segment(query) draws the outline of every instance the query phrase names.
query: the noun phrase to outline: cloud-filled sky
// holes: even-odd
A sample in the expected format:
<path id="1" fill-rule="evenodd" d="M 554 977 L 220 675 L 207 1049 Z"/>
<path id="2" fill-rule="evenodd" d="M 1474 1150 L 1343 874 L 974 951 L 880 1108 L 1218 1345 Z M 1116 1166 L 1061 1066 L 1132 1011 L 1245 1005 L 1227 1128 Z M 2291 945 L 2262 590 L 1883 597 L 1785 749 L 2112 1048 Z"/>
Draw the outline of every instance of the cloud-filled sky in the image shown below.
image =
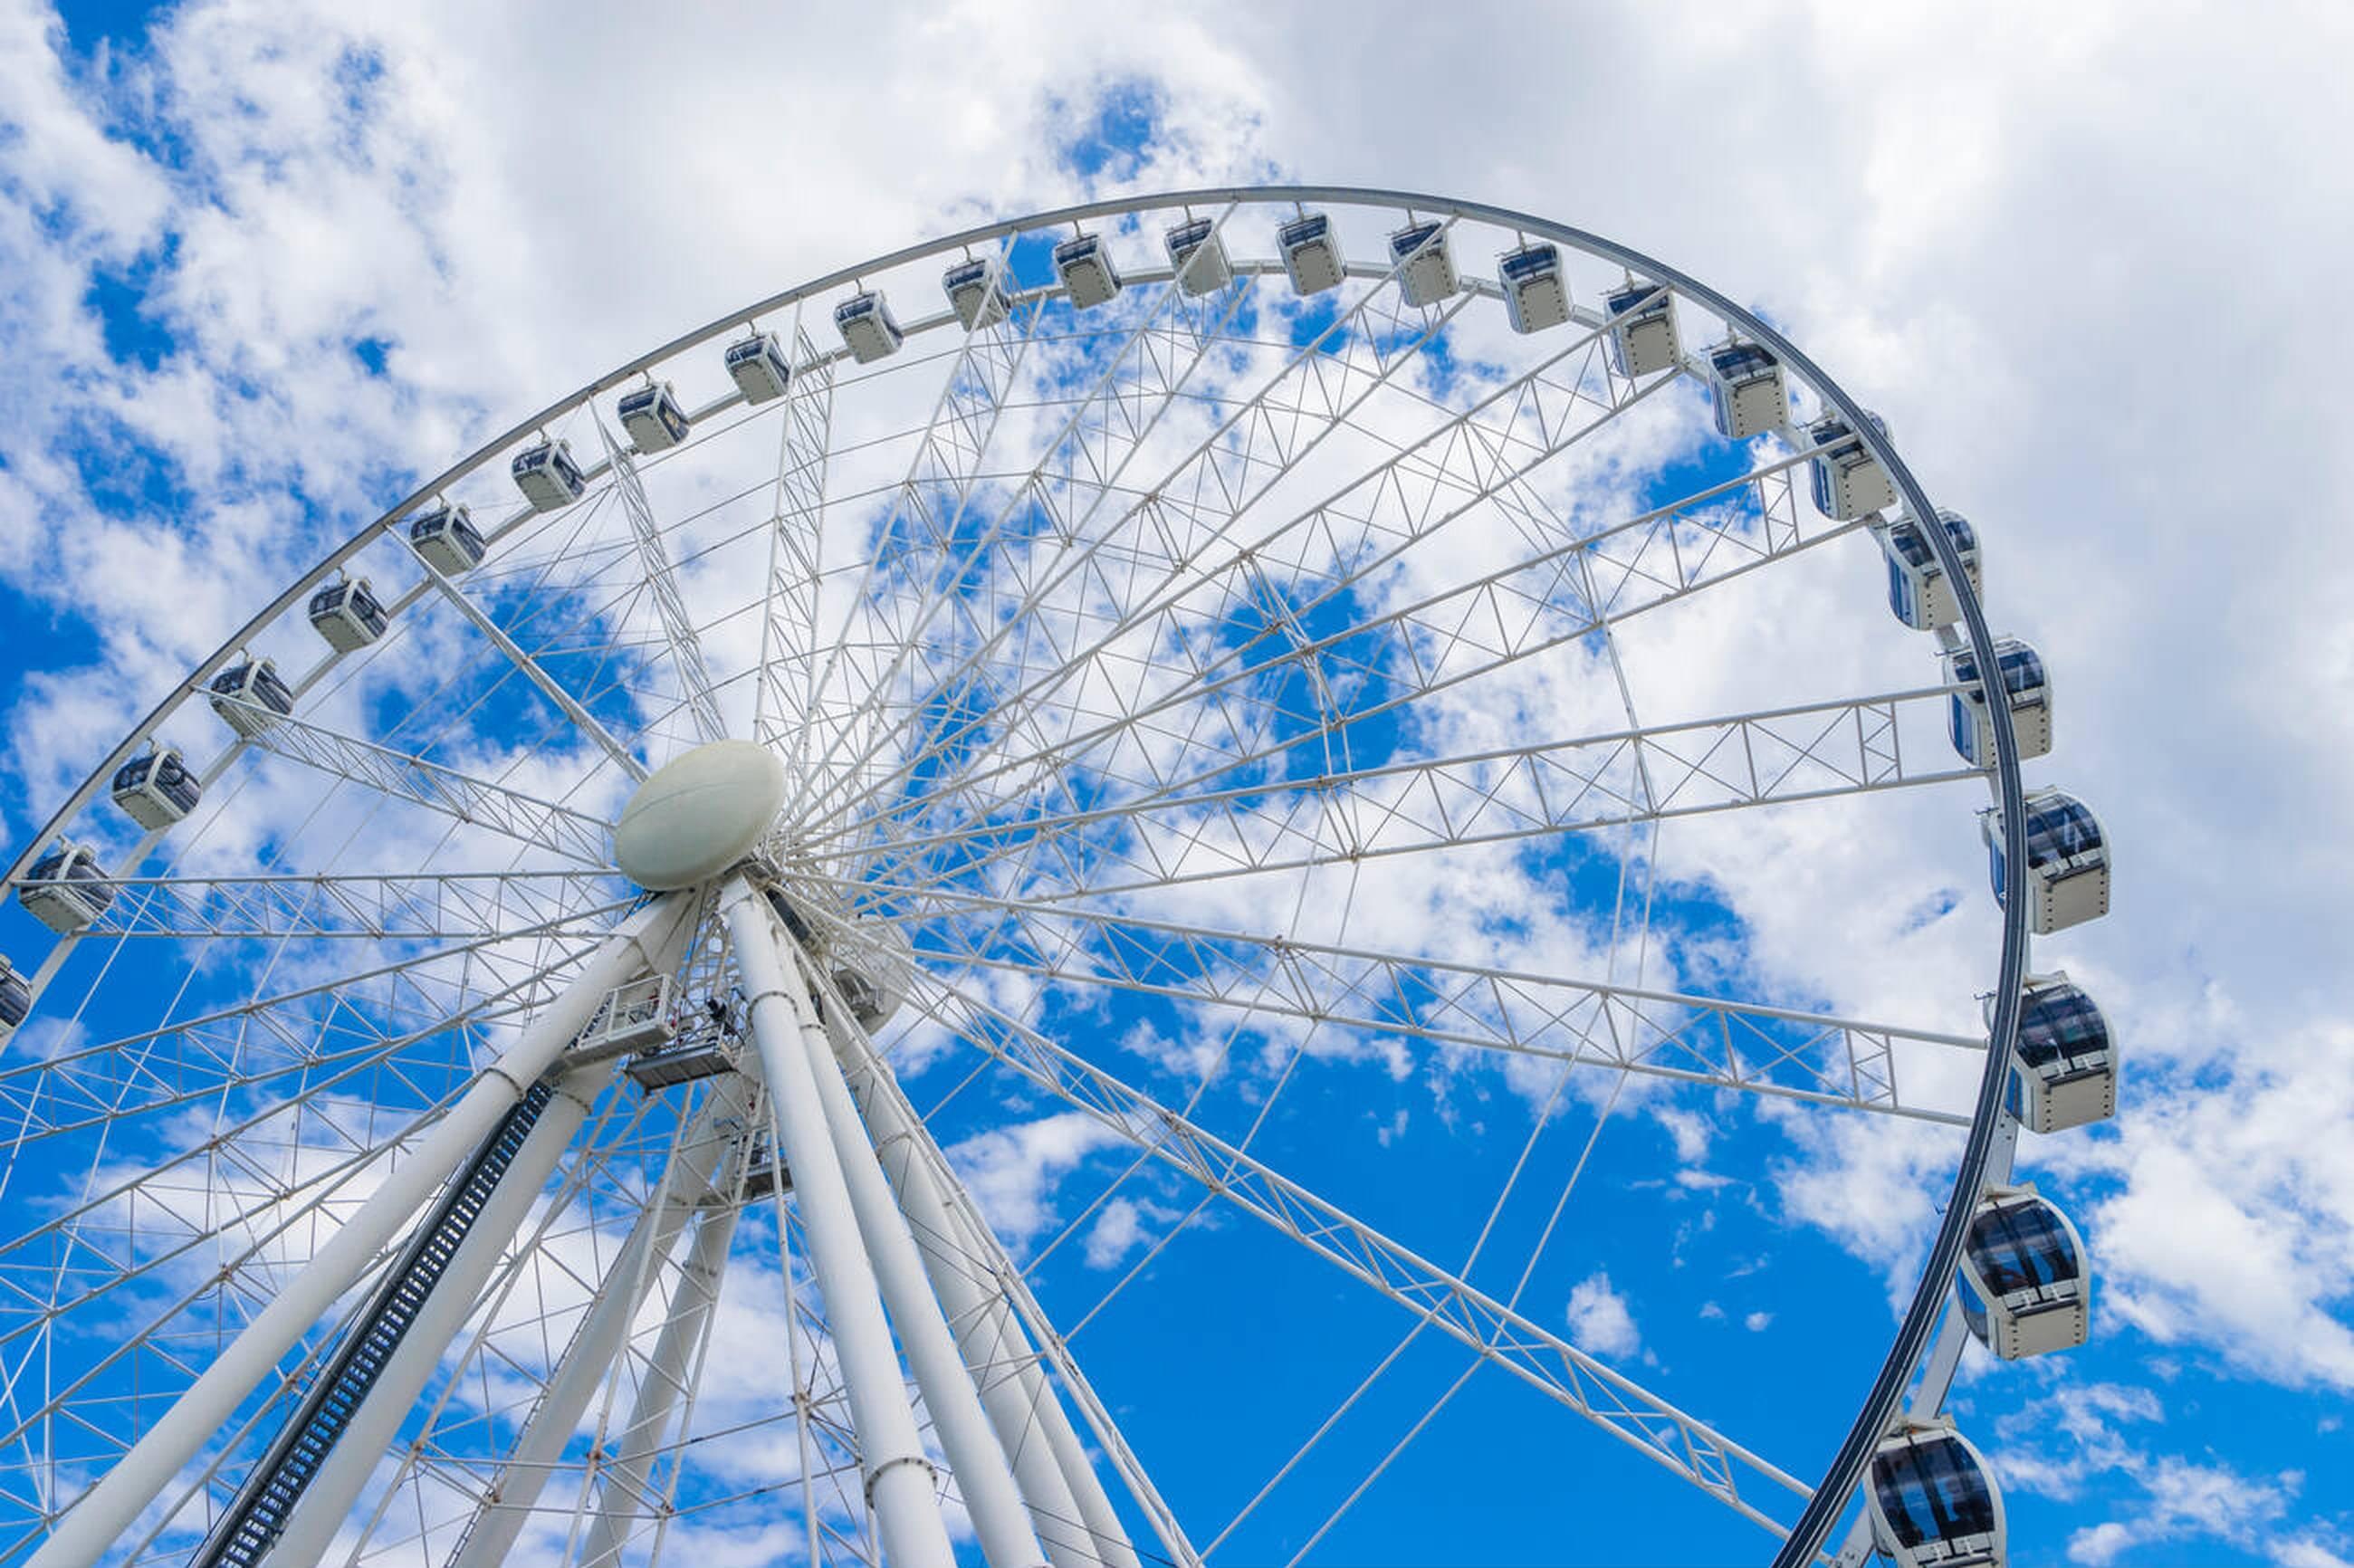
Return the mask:
<path id="1" fill-rule="evenodd" d="M 662 18 L 617 7 L 415 5 L 362 13 L 230 0 L 151 8 L 0 0 L 0 706 L 10 715 L 0 819 L 20 842 L 125 726 L 331 543 L 482 440 L 642 349 L 806 277 L 969 223 L 1130 190 L 1291 179 L 1447 193 L 1544 214 L 1652 253 L 1753 304 L 1887 418 L 1925 484 L 1973 516 L 1989 541 L 1988 595 L 2054 669 L 2062 745 L 2038 774 L 2094 802 L 2118 853 L 2116 913 L 2065 944 L 2126 1043 L 2125 1107 L 2115 1125 L 2033 1149 L 2039 1180 L 2068 1201 L 2105 1269 L 2097 1343 L 2063 1364 L 1966 1372 L 1957 1398 L 2010 1488 L 2020 1563 L 2270 1562 L 2315 1568 L 2354 1559 L 2354 1445 L 2339 1424 L 2354 1371 L 2354 1014 L 2338 948 L 2354 923 L 2354 631 L 2349 631 L 2347 358 L 2332 298 L 2354 248 L 2353 122 L 2339 79 L 2354 22 L 2323 4 L 2243 14 L 2177 4 L 1926 8 L 1829 5 L 1516 6 L 708 6 Z M 1794 1124 L 1760 1234 L 1847 1249 L 1876 1291 L 1903 1275 L 1931 1216 L 1917 1160 L 1867 1125 Z M 1787 867 L 1844 852 L 1801 829 L 1732 864 L 1716 890 L 1732 908 L 1797 906 L 1748 929 L 1746 962 L 1880 1016 L 1949 950 L 1925 943 L 1888 975 L 1860 970 Z M 1809 1310 L 1797 1279 L 1771 1290 L 1593 1270 L 1563 1278 L 1543 1320 L 1631 1367 L 1674 1356 L 1667 1317 L 1763 1338 Z M 1023 1128 L 978 1132 L 959 1152 L 993 1218 L 1026 1248 L 1075 1217 L 1054 1181 L 1105 1153 L 1096 1128 L 1037 1108 Z M 1754 628 L 1676 620 L 1658 634 L 1662 708 L 1739 698 L 1744 654 L 1803 640 L 1767 603 Z M 1069 1266 L 1120 1267 L 1183 1213 L 1141 1187 L 1108 1202 Z M 1704 1175 L 1706 1137 L 1651 1151 Z M 1716 859 L 1705 828 L 1661 851 Z M 1710 1372 L 1743 1376 L 1736 1346 Z"/>

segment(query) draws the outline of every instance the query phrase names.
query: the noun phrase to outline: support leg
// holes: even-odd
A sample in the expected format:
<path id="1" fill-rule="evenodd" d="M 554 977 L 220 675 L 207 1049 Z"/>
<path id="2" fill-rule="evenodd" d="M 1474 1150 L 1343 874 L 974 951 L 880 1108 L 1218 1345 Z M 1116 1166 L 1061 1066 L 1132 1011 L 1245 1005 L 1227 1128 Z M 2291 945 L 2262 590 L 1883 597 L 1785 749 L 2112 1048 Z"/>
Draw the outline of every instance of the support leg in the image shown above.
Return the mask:
<path id="1" fill-rule="evenodd" d="M 542 1398 L 531 1413 L 490 1496 L 449 1564 L 449 1568 L 494 1568 L 505 1562 L 590 1401 L 620 1349 L 638 1311 L 701 1196 L 709 1187 L 726 1140 L 713 1134 L 713 1123 L 721 1116 L 743 1113 L 741 1081 L 730 1077 L 703 1103 L 691 1120 L 654 1201 L 642 1212 L 605 1277 L 587 1316 L 551 1375 Z"/>
<path id="2" fill-rule="evenodd" d="M 880 1288 L 991 1568 L 1044 1568 L 1045 1558 L 1008 1461 L 929 1278 L 917 1245 L 822 1027 L 813 1021 L 802 1034 L 821 1102 Z"/>
<path id="3" fill-rule="evenodd" d="M 110 1470 L 71 1508 L 25 1568 L 90 1568 L 229 1420 L 260 1382 L 354 1283 L 438 1187 L 468 1160 L 481 1141 L 586 1025 L 608 991 L 640 973 L 692 911 L 688 901 L 673 895 L 638 912 L 596 950 L 578 979 L 536 1016 L 500 1060 L 480 1074 L 467 1091 L 348 1221 Z"/>
<path id="4" fill-rule="evenodd" d="M 790 1167 L 810 1263 L 824 1296 L 883 1548 L 892 1568 L 950 1568 L 954 1557 L 933 1490 L 934 1478 L 906 1392 L 892 1336 L 851 1204 L 847 1182 L 834 1151 L 801 1033 L 810 1010 L 808 994 L 782 946 L 767 902 L 740 876 L 730 881 L 720 897 L 769 1088 L 779 1148 Z"/>
<path id="5" fill-rule="evenodd" d="M 959 1342 L 1003 1449 L 1013 1456 L 1022 1488 L 1055 1568 L 1140 1568 L 1140 1560 L 1078 1437 L 986 1263 L 995 1246 L 972 1235 L 963 1215 L 950 1204 L 927 1154 L 938 1157 L 937 1146 L 896 1095 L 880 1092 L 886 1066 L 856 1024 L 829 1017 L 830 1034 L 849 1072 L 887 1174 L 914 1229 L 938 1297 L 958 1326 Z"/>
<path id="6" fill-rule="evenodd" d="M 616 1568 L 631 1519 L 643 1509 L 649 1478 L 688 1379 L 689 1370 L 716 1308 L 739 1210 L 732 1205 L 703 1210 L 695 1222 L 695 1236 L 668 1314 L 656 1340 L 649 1368 L 605 1472 L 600 1505 L 578 1560 L 584 1568 Z"/>
<path id="7" fill-rule="evenodd" d="M 316 1476 L 311 1480 L 266 1561 L 270 1568 L 302 1568 L 320 1563 L 369 1478 L 415 1405 L 441 1359 L 480 1301 L 485 1287 L 560 1159 L 585 1120 L 589 1106 L 578 1093 L 559 1091 L 546 1107 L 450 1264 Z"/>

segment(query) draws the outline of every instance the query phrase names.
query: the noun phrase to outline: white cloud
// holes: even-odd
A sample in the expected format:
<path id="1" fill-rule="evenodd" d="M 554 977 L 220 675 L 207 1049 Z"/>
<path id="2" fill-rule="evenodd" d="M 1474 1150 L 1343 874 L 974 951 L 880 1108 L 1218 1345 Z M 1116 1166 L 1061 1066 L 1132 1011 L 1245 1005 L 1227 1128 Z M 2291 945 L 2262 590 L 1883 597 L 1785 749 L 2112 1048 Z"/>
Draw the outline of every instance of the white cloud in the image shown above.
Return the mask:
<path id="1" fill-rule="evenodd" d="M 12 587 L 75 617 L 23 654 L 7 812 L 22 832 L 111 735 L 386 492 L 376 467 L 425 470 L 639 347 L 805 275 L 974 217 L 1061 200 L 1080 184 L 1057 144 L 1117 85 L 1140 82 L 1160 112 L 1163 146 L 1106 169 L 1098 184 L 1163 185 L 1288 169 L 1514 200 L 1630 239 L 1766 305 L 1894 423 L 1926 479 L 1982 522 L 1999 621 L 2037 640 L 2061 681 L 2061 750 L 2036 774 L 2082 789 L 2120 845 L 2119 913 L 2038 949 L 2092 983 L 2126 1042 L 2126 1116 L 2113 1133 L 2031 1143 L 2025 1151 L 2073 1196 L 2095 1254 L 2101 1322 L 2285 1383 L 2354 1387 L 2354 1178 L 2341 1129 L 2354 1118 L 2354 1007 L 2340 973 L 2354 832 L 2348 562 L 2329 503 L 2348 490 L 2340 355 L 2326 331 L 2353 213 L 2328 73 L 2345 41 L 2342 16 L 2236 31 L 2123 4 L 1900 16 L 1811 5 L 1585 16 L 1559 46 L 1498 53 L 1500 8 L 1436 33 L 1373 5 L 1344 37 L 1283 7 L 1124 16 L 1080 6 L 685 16 L 651 32 L 539 13 L 423 5 L 359 20 L 218 3 L 170 11 L 152 55 L 66 67 L 53 16 L 0 3 L 0 142 L 1 568 Z M 1735 946 L 1694 935 L 1655 961 L 1715 979 L 1706 961 L 1840 1009 L 1967 1028 L 1991 957 L 1990 919 L 1966 816 L 1950 797 L 1670 831 L 1660 863 L 1724 896 L 1744 924 Z M 1852 616 L 1802 620 L 1771 573 L 1731 616 L 1704 604 L 1630 635 L 1644 711 L 1718 712 L 1803 657 L 1831 688 L 1927 654 L 1882 625 L 1860 544 Z M 1908 1288 L 1952 1148 L 1935 1134 L 1792 1114 L 1781 1213 L 1825 1228 Z M 1470 857 L 1436 873 L 1373 868 L 1347 936 L 1368 944 L 1590 973 L 1601 947 L 1532 880 Z M 1005 1234 L 1034 1237 L 1097 1134 L 1060 1116 L 984 1133 L 959 1155 Z M 152 370 L 111 361 L 88 287 L 144 256 L 174 349 Z M 90 443 L 111 458 L 144 442 L 172 457 L 196 499 L 190 507 L 100 506 L 70 457 Z M 1596 1273 L 1571 1295 L 1585 1337 L 1638 1339 L 1624 1299 Z M 2151 1469 L 2180 1485 L 2183 1531 L 2253 1529 L 2196 1503 L 2215 1471 Z M 1087 1253 L 1126 1256 L 1150 1216 L 1109 1205 Z M 1524 682 L 1501 729 L 1576 689 L 1560 667 Z M 2081 1531 L 2070 1554 L 2100 1562 L 2147 1538 L 2114 1520 Z M 1679 1160 L 1711 1153 L 1707 1124 L 1660 1107 Z M 1167 909 L 1234 918 L 1253 893 L 1205 887 Z M 351 342 L 389 344 L 389 378 L 355 374 Z M 2332 1549 L 2300 1535 L 2274 1553 L 2294 1568 L 2321 1568 Z M 1414 1058 L 1395 1041 L 1351 1045 L 1392 1076 Z M 785 155 L 769 104 L 822 139 Z M 887 39 L 889 80 L 839 67 Z M 1916 926 L 1924 894 L 1953 886 L 1962 906 Z M 1140 1044 L 1205 1065 L 1214 1041 Z M 1904 66 L 1936 58 L 1935 91 Z"/>
<path id="2" fill-rule="evenodd" d="M 1571 1343 L 1605 1358 L 1634 1356 L 1641 1348 L 1640 1335 L 1625 1297 L 1612 1287 L 1606 1273 L 1596 1273 L 1578 1282 L 1571 1290 L 1566 1308 Z"/>

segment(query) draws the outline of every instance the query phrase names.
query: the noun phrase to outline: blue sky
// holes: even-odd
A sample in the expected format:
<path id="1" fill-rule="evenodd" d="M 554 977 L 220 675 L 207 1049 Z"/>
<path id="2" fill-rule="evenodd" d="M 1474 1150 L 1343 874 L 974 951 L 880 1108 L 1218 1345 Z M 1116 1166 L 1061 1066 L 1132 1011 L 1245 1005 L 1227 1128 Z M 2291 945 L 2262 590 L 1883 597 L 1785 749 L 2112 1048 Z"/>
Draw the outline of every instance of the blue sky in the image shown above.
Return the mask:
<path id="1" fill-rule="evenodd" d="M 970 220 L 1102 191 L 1280 175 L 1460 192 L 1622 237 L 1760 304 L 1891 421 L 1935 491 L 1956 494 L 1990 539 L 1989 591 L 2061 673 L 2062 744 L 2049 774 L 2094 800 L 2122 848 L 2119 913 L 2064 952 L 2120 1022 L 2130 1060 L 2122 1124 L 2030 1152 L 2110 1268 L 2094 1343 L 2063 1362 L 1967 1375 L 1956 1404 L 2005 1471 L 2020 1563 L 2339 1563 L 2354 1553 L 2354 1443 L 2339 1422 L 2354 1373 L 2354 1176 L 2343 1137 L 2354 1043 L 2333 935 L 2346 927 L 2346 643 L 2326 503 L 2345 475 L 2313 293 L 2348 236 L 2331 97 L 2288 90 L 2329 48 L 2317 37 L 2217 41 L 2193 19 L 2090 8 L 2052 37 L 2021 10 L 1969 26 L 1822 8 L 1770 9 L 1707 39 L 1649 11 L 1597 12 L 1500 57 L 1500 12 L 1426 39 L 1402 16 L 1326 29 L 1271 14 L 1136 23 L 997 7 L 987 18 L 704 19 L 653 41 L 620 20 L 293 19 L 222 6 L 71 8 L 64 16 L 0 6 L 0 353 L 20 370 L 0 395 L 0 694 L 19 736 L 0 811 L 20 842 L 111 736 L 275 588 L 416 475 L 626 355 L 799 277 Z M 1694 1157 L 1657 1120 L 1628 1118 L 1602 1139 L 1570 1214 L 1606 1234 L 1607 1316 L 1587 1253 L 1556 1246 L 1528 1287 L 1531 1316 L 1561 1329 L 1577 1300 L 1651 1382 L 1803 1476 L 1819 1464 L 1892 1325 L 1890 1214 L 1922 1234 L 1932 1177 L 1861 1133 L 1795 1131 L 1740 1108 Z M 1401 1332 L 1335 1275 L 1235 1219 L 1186 1235 L 1078 1341 L 1140 1448 L 1204 1540 Z M 1653 1560 L 1674 1491 L 1503 1378 L 1483 1372 L 1324 1545 L 1331 1563 L 1456 1561 L 1473 1510 L 1483 1552 L 1526 1562 Z M 1527 1107 L 1500 1083 L 1465 1080 L 1455 1120 L 1417 1113 L 1402 1146 L 1377 1137 L 1397 1113 L 1430 1110 L 1429 1082 L 1320 1062 L 1285 1093 L 1279 1160 L 1451 1264 L 1519 1151 Z M 1456 1355 L 1423 1342 L 1328 1452 L 1237 1539 L 1236 1560 L 1280 1560 L 1459 1370 Z M 1738 945 L 1746 968 L 1840 1001 L 1874 996 L 1874 980 L 1766 918 L 1763 892 L 1738 881 L 1674 890 L 1668 923 Z M 819 139 L 710 90 L 714 48 L 759 37 L 765 90 L 832 132 Z M 1033 1149 L 1013 1163 L 1048 1183 L 1049 1215 L 1076 1215 L 1126 1163 L 1099 1150 L 1051 1171 Z M 1552 1196 L 1532 1190 L 1506 1211 L 1485 1285 L 1507 1290 Z M 1072 1245 L 1042 1270 L 1041 1291 L 1069 1317 L 1114 1279 Z M 1215 1406 L 1141 1397 L 1186 1355 L 1239 1372 Z M 1686 1562 L 1747 1560 L 1761 1537 L 1696 1508 Z M 1985 922 L 1983 884 L 1962 871 L 1919 887 L 1920 906 Z M 1469 1491 L 1481 1452 L 1543 1456 L 1521 1484 Z M 1574 1160 L 1590 1107 L 1545 1132 L 1539 1161 Z M 890 72 L 823 69 L 878 35 L 895 46 Z M 2184 388 L 2245 410 L 2226 444 Z M 37 953 L 37 930 L 11 906 L 0 919 L 6 951 Z M 1182 1212 L 1174 1183 L 1144 1178 L 1121 1192 Z M 1247 1125 L 1246 1077 L 1204 1119 Z M 1970 867 L 1966 822 L 1935 864 Z M 1788 1333 L 1804 1318 L 1820 1354 L 1790 1356 Z"/>

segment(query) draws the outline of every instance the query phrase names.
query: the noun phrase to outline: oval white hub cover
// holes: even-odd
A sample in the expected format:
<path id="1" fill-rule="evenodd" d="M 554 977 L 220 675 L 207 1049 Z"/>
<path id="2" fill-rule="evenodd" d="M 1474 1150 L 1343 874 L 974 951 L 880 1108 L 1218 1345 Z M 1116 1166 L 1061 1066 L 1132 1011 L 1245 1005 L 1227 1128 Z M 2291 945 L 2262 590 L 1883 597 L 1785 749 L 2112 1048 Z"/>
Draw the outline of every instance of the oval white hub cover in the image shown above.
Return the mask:
<path id="1" fill-rule="evenodd" d="M 785 777 L 781 762 L 763 746 L 732 738 L 703 745 L 672 760 L 645 779 L 623 811 L 614 832 L 614 861 L 624 874 L 649 891 L 669 891 L 691 886 L 719 874 L 748 853 L 769 829 L 783 802 Z"/>

